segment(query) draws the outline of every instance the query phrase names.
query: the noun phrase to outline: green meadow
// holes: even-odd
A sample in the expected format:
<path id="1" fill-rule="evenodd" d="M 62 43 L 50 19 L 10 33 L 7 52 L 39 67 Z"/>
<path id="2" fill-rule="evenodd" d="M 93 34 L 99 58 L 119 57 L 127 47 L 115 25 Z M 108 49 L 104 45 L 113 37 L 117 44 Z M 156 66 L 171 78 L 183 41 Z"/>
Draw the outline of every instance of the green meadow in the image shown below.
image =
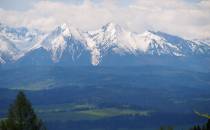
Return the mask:
<path id="1" fill-rule="evenodd" d="M 53 121 L 58 120 L 66 121 L 73 120 L 94 120 L 111 117 L 122 116 L 126 115 L 127 116 L 136 116 L 134 115 L 143 116 L 148 116 L 153 113 L 151 112 L 153 111 L 145 110 L 140 110 L 129 108 L 130 107 L 125 108 L 109 107 L 99 108 L 98 106 L 91 104 L 61 104 L 59 105 L 40 106 L 36 106 L 36 110 L 39 115 L 44 119 L 49 121 L 49 120 Z"/>

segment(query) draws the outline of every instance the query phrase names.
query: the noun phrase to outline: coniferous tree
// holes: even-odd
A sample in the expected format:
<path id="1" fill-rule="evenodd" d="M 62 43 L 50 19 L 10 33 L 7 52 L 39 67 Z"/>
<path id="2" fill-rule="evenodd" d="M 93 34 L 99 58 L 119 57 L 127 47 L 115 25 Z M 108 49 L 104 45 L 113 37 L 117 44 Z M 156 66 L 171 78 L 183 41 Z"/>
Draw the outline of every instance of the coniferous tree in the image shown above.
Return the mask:
<path id="1" fill-rule="evenodd" d="M 208 119 L 206 126 L 206 130 L 210 130 L 210 119 Z"/>
<path id="2" fill-rule="evenodd" d="M 198 125 L 193 126 L 190 130 L 210 130 L 210 119 L 208 119 L 207 123 L 205 123 L 202 127 Z"/>
<path id="3" fill-rule="evenodd" d="M 201 130 L 201 128 L 198 124 L 197 129 L 197 130 Z"/>
<path id="4" fill-rule="evenodd" d="M 173 130 L 173 127 L 160 127 L 160 130 Z"/>
<path id="5" fill-rule="evenodd" d="M 202 130 L 207 130 L 206 127 L 206 125 L 203 125 L 202 128 Z"/>
<path id="6" fill-rule="evenodd" d="M 173 127 L 168 127 L 168 130 L 173 130 Z"/>
<path id="7" fill-rule="evenodd" d="M 32 107 L 30 102 L 27 99 L 25 95 L 22 91 L 20 91 L 17 96 L 15 102 L 10 106 L 8 114 L 8 118 L 0 123 L 0 130 L 46 130 L 46 129 L 43 124 L 41 120 L 37 118 L 37 117 Z"/>

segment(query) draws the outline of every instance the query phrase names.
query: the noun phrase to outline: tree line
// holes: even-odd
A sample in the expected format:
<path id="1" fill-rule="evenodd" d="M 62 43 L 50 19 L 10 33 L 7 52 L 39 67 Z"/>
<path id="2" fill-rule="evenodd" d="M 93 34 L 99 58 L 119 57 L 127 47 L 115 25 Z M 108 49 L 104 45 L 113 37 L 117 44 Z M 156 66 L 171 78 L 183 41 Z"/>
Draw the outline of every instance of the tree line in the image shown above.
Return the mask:
<path id="1" fill-rule="evenodd" d="M 43 123 L 37 116 L 34 111 L 29 100 L 26 98 L 25 94 L 21 91 L 20 91 L 17 96 L 14 102 L 10 107 L 8 111 L 8 113 L 7 118 L 0 121 L 0 130 L 46 130 L 46 128 Z"/>
<path id="2" fill-rule="evenodd" d="M 20 91 L 17 95 L 17 96 L 13 104 L 12 103 L 8 111 L 7 118 L 0 120 L 0 130 L 47 130 L 44 124 L 41 119 L 40 120 L 34 111 L 30 102 L 22 91 Z M 190 130 L 210 130 L 210 119 L 208 119 L 207 123 L 206 123 L 202 125 L 196 125 L 189 129 Z M 173 130 L 173 127 L 161 127 L 160 130 Z"/>

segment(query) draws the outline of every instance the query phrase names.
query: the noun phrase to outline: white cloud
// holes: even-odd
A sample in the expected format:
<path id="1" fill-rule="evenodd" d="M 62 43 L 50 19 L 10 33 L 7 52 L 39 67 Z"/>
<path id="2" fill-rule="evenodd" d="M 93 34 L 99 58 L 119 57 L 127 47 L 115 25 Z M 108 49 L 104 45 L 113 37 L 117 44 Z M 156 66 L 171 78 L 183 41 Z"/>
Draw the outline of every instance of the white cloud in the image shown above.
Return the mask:
<path id="1" fill-rule="evenodd" d="M 85 0 L 82 4 L 70 4 L 58 2 L 42 1 L 35 4 L 31 9 L 23 11 L 16 11 L 0 9 L 0 21 L 10 25 L 20 26 L 26 26 L 35 28 L 39 28 L 45 31 L 49 31 L 58 25 L 64 22 L 70 23 L 74 26 L 78 27 L 84 30 L 96 29 L 110 21 L 117 23 L 126 28 L 130 30 L 135 31 L 140 33 L 146 30 L 157 30 L 166 32 L 190 38 L 195 38 L 210 37 L 210 1 L 203 1 L 195 3 L 184 2 L 183 0 L 137 0 L 129 5 L 125 6 L 120 5 L 119 0 L 105 0 L 98 3 L 94 3 L 89 0 Z"/>

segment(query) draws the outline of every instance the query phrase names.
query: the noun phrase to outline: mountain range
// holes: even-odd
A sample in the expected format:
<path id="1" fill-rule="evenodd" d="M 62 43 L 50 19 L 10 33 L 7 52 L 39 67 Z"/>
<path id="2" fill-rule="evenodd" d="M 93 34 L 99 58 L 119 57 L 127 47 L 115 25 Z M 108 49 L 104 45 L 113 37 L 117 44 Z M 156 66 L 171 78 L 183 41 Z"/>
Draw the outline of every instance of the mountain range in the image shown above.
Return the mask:
<path id="1" fill-rule="evenodd" d="M 109 23 L 97 30 L 84 32 L 68 24 L 63 24 L 57 27 L 53 30 L 47 33 L 43 32 L 38 29 L 31 29 L 24 27 L 11 27 L 1 23 L 0 26 L 0 64 L 2 65 L 91 65 L 95 66 L 100 65 L 129 65 L 152 64 L 172 64 L 170 65 L 185 63 L 192 64 L 196 63 L 200 64 L 209 65 L 210 47 L 210 39 L 200 40 L 190 40 L 169 34 L 157 31 L 146 31 L 141 34 L 129 31 L 121 27 L 119 24 Z"/>

